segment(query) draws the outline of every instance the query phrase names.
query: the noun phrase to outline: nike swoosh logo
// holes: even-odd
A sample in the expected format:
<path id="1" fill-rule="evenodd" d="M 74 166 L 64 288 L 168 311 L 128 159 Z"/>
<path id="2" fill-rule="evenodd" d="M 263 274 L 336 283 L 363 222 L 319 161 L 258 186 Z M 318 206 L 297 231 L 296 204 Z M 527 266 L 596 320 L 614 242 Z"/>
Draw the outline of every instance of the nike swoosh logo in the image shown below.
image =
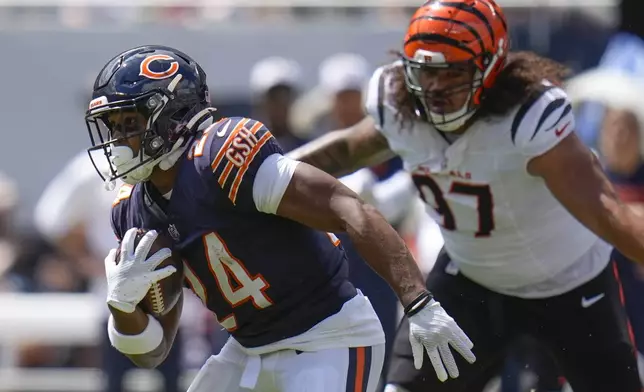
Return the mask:
<path id="1" fill-rule="evenodd" d="M 590 298 L 582 297 L 581 304 L 582 308 L 587 308 L 591 306 L 596 303 L 604 297 L 606 295 L 603 293 Z"/>
<path id="2" fill-rule="evenodd" d="M 561 136 L 566 129 L 567 129 L 570 124 L 570 122 L 567 123 L 567 124 L 562 127 L 555 130 L 555 134 L 557 137 Z"/>
<path id="3" fill-rule="evenodd" d="M 216 136 L 219 137 L 223 137 L 226 133 L 231 122 L 231 120 L 228 120 L 224 126 L 224 127 L 220 129 L 220 130 L 216 132 Z"/>

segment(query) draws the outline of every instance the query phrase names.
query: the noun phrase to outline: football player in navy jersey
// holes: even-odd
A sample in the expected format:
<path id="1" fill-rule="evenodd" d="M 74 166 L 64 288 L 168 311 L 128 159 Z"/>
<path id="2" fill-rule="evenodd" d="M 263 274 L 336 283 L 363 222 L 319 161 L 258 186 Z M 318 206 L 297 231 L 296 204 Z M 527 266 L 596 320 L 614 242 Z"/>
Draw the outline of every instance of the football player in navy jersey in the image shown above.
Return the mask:
<path id="1" fill-rule="evenodd" d="M 422 365 L 423 349 L 435 363 L 444 363 L 451 376 L 459 375 L 449 346 L 473 363 L 472 342 L 426 289 L 422 275 L 401 238 L 373 208 L 331 176 L 311 166 L 287 158 L 265 125 L 249 118 L 215 118 L 209 100 L 205 72 L 194 60 L 177 50 L 161 46 L 142 46 L 123 52 L 108 62 L 96 79 L 86 121 L 93 146 L 89 151 L 96 168 L 109 186 L 118 178 L 125 183 L 112 207 L 112 224 L 121 246 L 118 260 L 114 249 L 106 258 L 108 289 L 107 303 L 111 312 L 108 329 L 112 345 L 142 367 L 154 367 L 162 362 L 173 342 L 181 309 L 181 299 L 167 315 L 155 319 L 137 306 L 153 284 L 177 271 L 173 266 L 156 269 L 171 253 L 167 248 L 147 254 L 158 233 L 165 233 L 174 240 L 174 247 L 184 260 L 185 281 L 232 335 L 220 354 L 209 359 L 197 376 L 189 391 L 273 390 L 278 391 L 375 391 L 381 371 L 384 353 L 384 333 L 369 301 L 348 281 L 346 255 L 333 232 L 346 232 L 363 258 L 392 286 L 404 306 L 411 325 L 410 338 L 417 348 L 418 368 Z M 136 228 L 150 230 L 135 247 Z"/>

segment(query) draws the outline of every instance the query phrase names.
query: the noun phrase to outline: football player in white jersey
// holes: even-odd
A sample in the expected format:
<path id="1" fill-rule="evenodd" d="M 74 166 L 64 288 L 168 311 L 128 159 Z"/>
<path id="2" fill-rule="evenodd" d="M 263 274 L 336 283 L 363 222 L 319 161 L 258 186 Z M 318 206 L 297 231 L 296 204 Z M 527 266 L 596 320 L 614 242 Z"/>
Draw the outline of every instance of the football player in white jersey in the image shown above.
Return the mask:
<path id="1" fill-rule="evenodd" d="M 459 357 L 455 358 L 460 371 L 448 366 L 450 382 L 442 383 L 446 378 L 439 357 L 426 360 L 421 370 L 416 370 L 411 355 L 421 349 L 408 341 L 408 323 L 402 323 L 388 375 L 388 392 L 478 391 L 497 372 L 505 350 L 518 335 L 530 334 L 553 352 L 563 373 L 575 391 L 640 391 L 641 387 L 626 316 L 621 303 L 620 284 L 611 259 L 611 244 L 635 261 L 644 262 L 644 219 L 635 215 L 619 200 L 593 153 L 578 140 L 571 104 L 565 92 L 557 87 L 568 71 L 555 62 L 530 53 L 509 53 L 507 26 L 501 8 L 491 0 L 430 0 L 418 9 L 411 20 L 398 61 L 377 70 L 370 81 L 366 101 L 369 117 L 354 127 L 329 134 L 292 152 L 290 156 L 339 176 L 399 154 L 411 174 L 430 215 L 441 224 L 446 247 L 426 281 L 430 291 L 474 342 L 477 361 L 469 366 Z"/>

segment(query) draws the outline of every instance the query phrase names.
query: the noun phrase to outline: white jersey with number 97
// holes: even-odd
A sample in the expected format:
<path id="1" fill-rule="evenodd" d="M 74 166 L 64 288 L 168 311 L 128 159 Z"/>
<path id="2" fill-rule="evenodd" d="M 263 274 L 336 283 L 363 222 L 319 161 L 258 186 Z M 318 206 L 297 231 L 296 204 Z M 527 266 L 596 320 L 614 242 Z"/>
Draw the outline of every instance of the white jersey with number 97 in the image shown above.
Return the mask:
<path id="1" fill-rule="evenodd" d="M 376 70 L 369 84 L 366 100 L 367 111 L 374 118 L 377 127 L 387 139 L 391 149 L 403 159 L 405 169 L 411 174 L 430 215 L 441 225 L 446 249 L 459 270 L 471 280 L 498 292 L 528 298 L 535 298 L 561 294 L 591 279 L 604 269 L 609 261 L 610 247 L 576 220 L 553 196 L 542 179 L 527 173 L 527 165 L 531 158 L 544 154 L 574 131 L 575 125 L 570 101 L 563 90 L 544 82 L 543 92 L 512 109 L 507 115 L 478 120 L 458 139 L 439 132 L 424 121 L 401 122 L 389 98 L 391 69 L 399 65 L 393 64 Z"/>

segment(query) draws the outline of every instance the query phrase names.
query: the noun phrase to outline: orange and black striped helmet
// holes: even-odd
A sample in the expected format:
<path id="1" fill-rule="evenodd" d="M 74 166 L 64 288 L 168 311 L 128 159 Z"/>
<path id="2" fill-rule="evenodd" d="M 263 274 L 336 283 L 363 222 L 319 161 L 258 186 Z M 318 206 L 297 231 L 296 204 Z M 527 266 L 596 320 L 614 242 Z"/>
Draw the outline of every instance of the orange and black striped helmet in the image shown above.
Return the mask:
<path id="1" fill-rule="evenodd" d="M 472 84 L 472 95 L 468 105 L 471 112 L 480 105 L 484 89 L 491 87 L 505 64 L 509 44 L 508 39 L 507 26 L 503 12 L 494 0 L 429 0 L 416 11 L 411 20 L 405 38 L 402 56 L 405 67 L 408 90 L 421 98 L 424 94 L 420 85 L 414 76 L 415 72 L 426 67 L 444 67 L 470 65 L 475 66 L 475 75 Z"/>

